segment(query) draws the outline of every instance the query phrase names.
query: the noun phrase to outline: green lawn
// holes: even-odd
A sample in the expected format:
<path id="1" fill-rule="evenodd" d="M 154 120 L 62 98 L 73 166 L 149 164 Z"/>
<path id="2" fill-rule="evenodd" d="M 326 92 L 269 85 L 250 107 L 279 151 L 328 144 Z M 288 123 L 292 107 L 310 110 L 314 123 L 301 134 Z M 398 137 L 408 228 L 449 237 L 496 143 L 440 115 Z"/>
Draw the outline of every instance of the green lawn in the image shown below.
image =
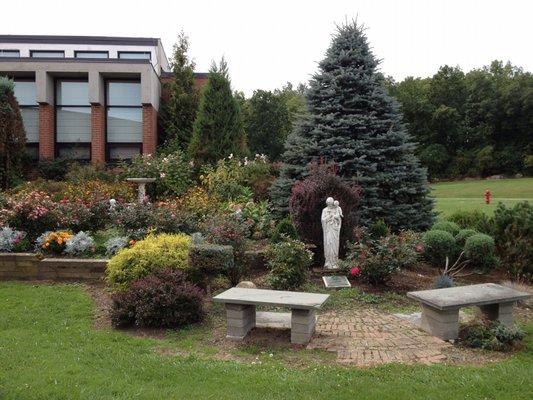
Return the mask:
<path id="1" fill-rule="evenodd" d="M 497 205 L 500 201 L 510 206 L 518 202 L 526 200 L 533 202 L 533 178 L 522 178 L 520 179 L 484 180 L 478 180 L 460 181 L 439 183 L 431 185 L 432 190 L 432 194 L 436 199 L 436 210 L 444 216 L 449 215 L 455 211 L 460 210 L 469 210 L 478 209 L 492 215 Z M 486 189 L 490 190 L 492 194 L 492 198 L 490 206 L 485 204 L 484 194 Z"/>
<path id="2" fill-rule="evenodd" d="M 71 285 L 41 286 L 11 283 L 1 283 L 0 288 L 0 399 L 266 399 L 516 399 L 529 399 L 533 389 L 531 374 L 533 367 L 533 324 L 527 327 L 526 349 L 506 361 L 479 367 L 469 366 L 410 366 L 392 365 L 369 369 L 327 366 L 312 364 L 305 368 L 288 368 L 275 360 L 258 365 L 198 357 L 172 355 L 172 352 L 156 352 L 155 348 L 173 348 L 179 334 L 160 340 L 134 337 L 125 333 L 109 330 L 97 331 L 91 328 L 92 308 L 91 299 L 81 286 Z"/>

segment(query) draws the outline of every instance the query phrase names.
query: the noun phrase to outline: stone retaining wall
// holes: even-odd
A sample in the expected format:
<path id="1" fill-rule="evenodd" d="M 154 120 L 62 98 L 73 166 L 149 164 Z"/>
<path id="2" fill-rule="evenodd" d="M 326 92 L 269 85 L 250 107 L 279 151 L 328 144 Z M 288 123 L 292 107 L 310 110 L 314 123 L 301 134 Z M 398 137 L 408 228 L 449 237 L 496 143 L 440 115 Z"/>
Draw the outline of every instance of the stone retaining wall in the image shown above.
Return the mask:
<path id="1" fill-rule="evenodd" d="M 0 253 L 0 280 L 43 280 L 66 281 L 98 281 L 103 279 L 108 259 L 80 259 L 58 258 L 48 258 L 40 259 L 35 253 Z"/>

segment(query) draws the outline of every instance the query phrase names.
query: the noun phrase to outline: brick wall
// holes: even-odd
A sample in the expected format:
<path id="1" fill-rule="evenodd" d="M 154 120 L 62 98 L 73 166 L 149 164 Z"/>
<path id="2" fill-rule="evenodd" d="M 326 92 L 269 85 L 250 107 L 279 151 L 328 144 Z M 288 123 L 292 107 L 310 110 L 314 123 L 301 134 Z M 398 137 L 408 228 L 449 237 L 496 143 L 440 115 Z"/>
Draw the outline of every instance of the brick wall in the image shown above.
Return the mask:
<path id="1" fill-rule="evenodd" d="M 55 154 L 54 143 L 54 133 L 55 129 L 54 122 L 54 106 L 47 104 L 39 104 L 39 159 L 53 159 Z"/>
<path id="2" fill-rule="evenodd" d="M 106 160 L 106 156 L 105 152 L 106 148 L 105 121 L 105 107 L 94 103 L 91 107 L 91 162 L 94 164 L 104 164 Z"/>
<path id="3" fill-rule="evenodd" d="M 157 112 L 152 105 L 146 104 L 142 106 L 142 116 L 143 120 L 142 125 L 143 152 L 143 154 L 155 154 L 157 143 Z"/>

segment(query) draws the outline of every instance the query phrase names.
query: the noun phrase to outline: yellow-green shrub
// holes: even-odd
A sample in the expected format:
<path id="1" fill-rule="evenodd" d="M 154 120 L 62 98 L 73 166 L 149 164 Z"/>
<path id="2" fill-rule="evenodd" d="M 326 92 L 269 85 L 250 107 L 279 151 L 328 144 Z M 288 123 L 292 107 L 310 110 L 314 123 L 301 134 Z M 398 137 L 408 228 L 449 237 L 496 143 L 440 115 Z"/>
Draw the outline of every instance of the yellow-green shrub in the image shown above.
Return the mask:
<path id="1" fill-rule="evenodd" d="M 107 267 L 106 276 L 107 281 L 116 288 L 120 289 L 124 289 L 130 286 L 133 281 L 148 275 L 153 271 L 165 268 L 170 268 L 179 269 L 188 272 L 188 254 L 191 237 L 183 234 L 160 234 L 158 235 L 149 235 L 143 240 L 136 242 L 133 247 L 120 250 L 109 262 Z"/>

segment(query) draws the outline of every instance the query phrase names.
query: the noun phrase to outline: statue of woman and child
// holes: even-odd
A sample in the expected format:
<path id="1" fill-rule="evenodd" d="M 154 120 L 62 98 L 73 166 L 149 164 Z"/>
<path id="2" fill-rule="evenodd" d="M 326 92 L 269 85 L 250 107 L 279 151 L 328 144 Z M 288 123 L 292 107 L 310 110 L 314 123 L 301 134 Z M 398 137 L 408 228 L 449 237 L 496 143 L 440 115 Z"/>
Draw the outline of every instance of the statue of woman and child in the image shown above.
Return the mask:
<path id="1" fill-rule="evenodd" d="M 340 233 L 343 215 L 341 207 L 339 205 L 339 201 L 335 200 L 331 197 L 328 197 L 326 201 L 326 207 L 322 210 L 321 220 L 323 232 L 325 262 L 324 269 L 335 269 L 339 268 L 338 264 L 339 258 L 339 253 Z"/>

